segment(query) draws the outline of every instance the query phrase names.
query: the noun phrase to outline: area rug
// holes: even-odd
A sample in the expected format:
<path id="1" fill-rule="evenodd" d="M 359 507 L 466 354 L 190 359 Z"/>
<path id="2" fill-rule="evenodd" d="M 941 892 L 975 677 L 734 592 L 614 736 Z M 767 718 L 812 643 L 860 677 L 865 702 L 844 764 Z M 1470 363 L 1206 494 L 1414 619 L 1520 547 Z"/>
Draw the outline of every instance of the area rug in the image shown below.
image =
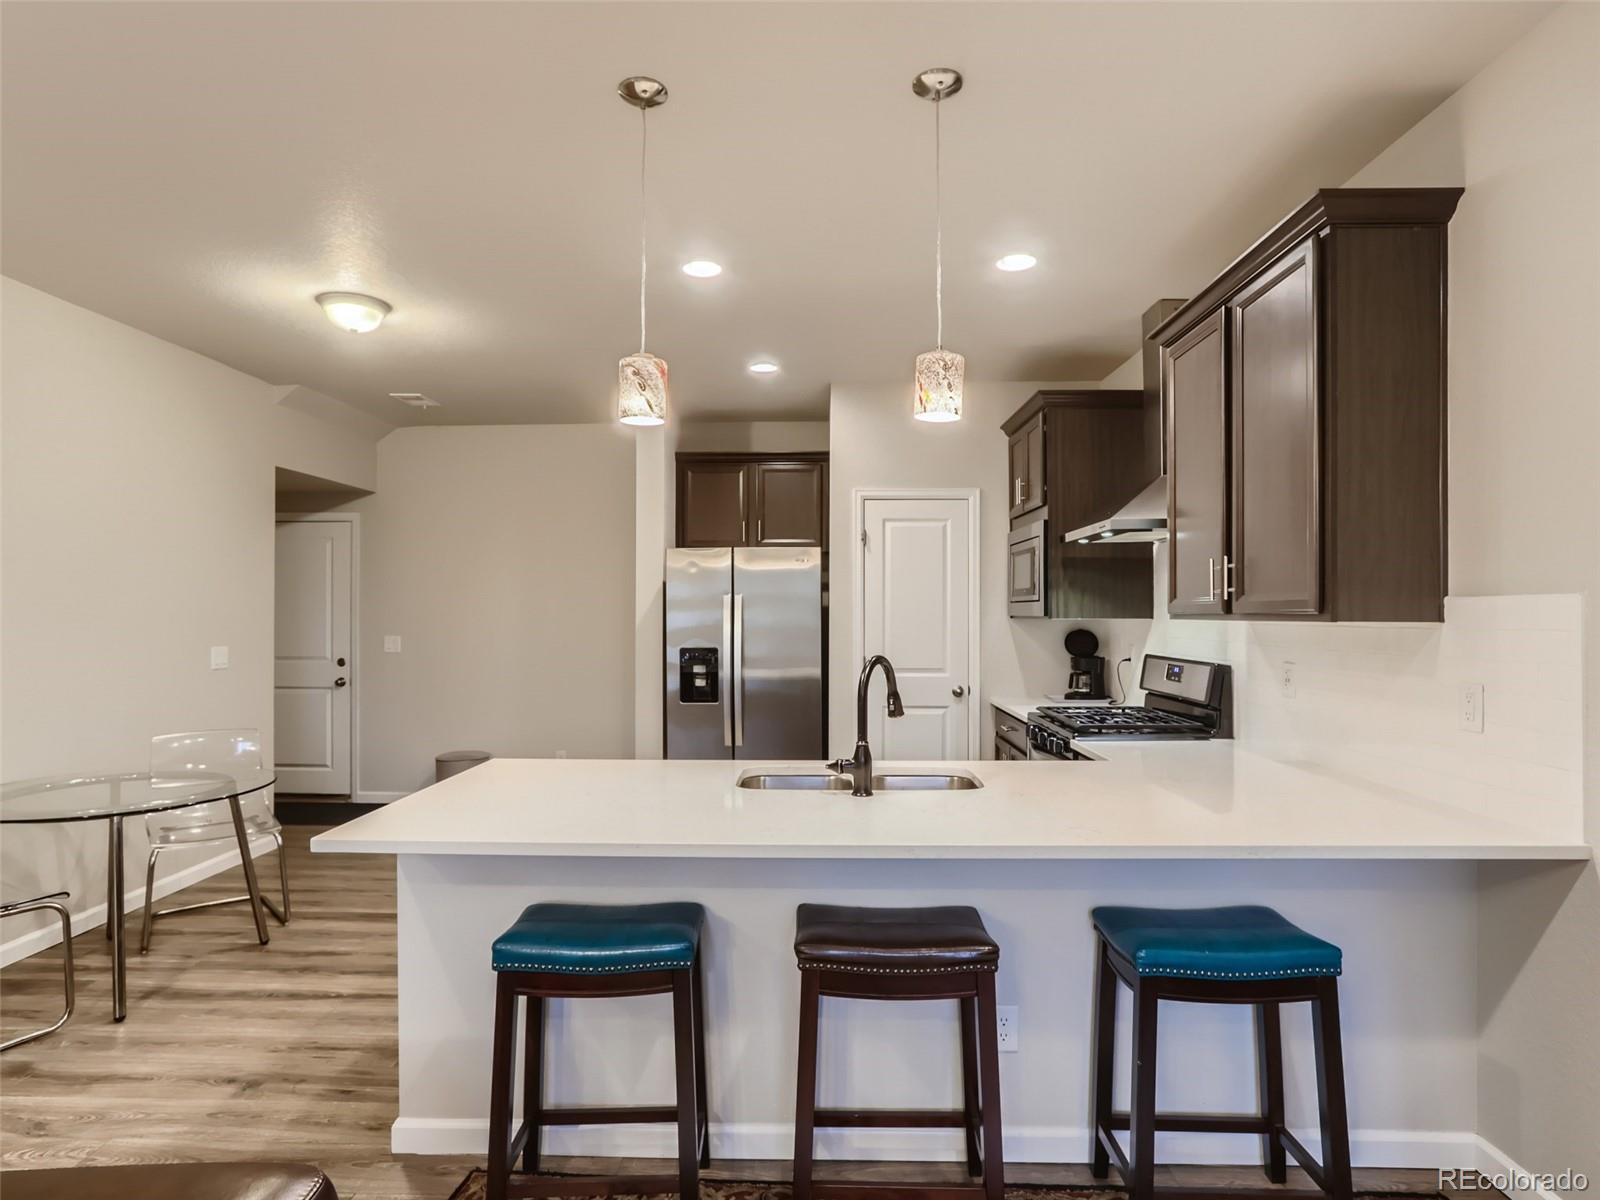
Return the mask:
<path id="1" fill-rule="evenodd" d="M 700 1200 L 791 1200 L 791 1189 L 787 1183 L 707 1180 L 701 1183 Z M 1006 1200 L 1127 1200 L 1127 1192 L 1117 1189 L 1098 1189 L 1033 1185 L 1011 1185 L 1006 1188 Z M 448 1200 L 485 1200 L 486 1172 L 479 1167 L 470 1171 Z M 1357 1200 L 1422 1200 L 1422 1193 L 1385 1192 L 1369 1194 L 1358 1193 Z M 1266 1189 L 1252 1191 L 1241 1189 L 1239 1196 L 1259 1200 Z M 643 1200 L 642 1197 L 618 1193 L 609 1200 Z M 1441 1200 L 1437 1193 L 1427 1193 L 1428 1200 Z M 1226 1200 L 1225 1193 L 1214 1194 L 1214 1200 Z M 1305 1193 L 1289 1191 L 1288 1195 L 1301 1195 Z"/>

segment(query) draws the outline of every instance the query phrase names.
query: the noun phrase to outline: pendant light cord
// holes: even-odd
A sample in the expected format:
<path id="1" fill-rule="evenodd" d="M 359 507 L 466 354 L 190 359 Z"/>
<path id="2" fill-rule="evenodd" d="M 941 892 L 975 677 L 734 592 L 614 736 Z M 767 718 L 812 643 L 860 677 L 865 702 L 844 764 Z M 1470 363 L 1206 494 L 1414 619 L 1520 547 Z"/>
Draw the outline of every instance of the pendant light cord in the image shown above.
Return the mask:
<path id="1" fill-rule="evenodd" d="M 936 348 L 942 351 L 943 310 L 942 305 L 942 134 L 940 114 L 943 93 L 939 92 L 934 100 L 936 132 L 935 163 L 936 227 Z"/>
<path id="2" fill-rule="evenodd" d="M 641 219 L 640 324 L 640 354 L 644 354 L 646 347 L 646 300 L 648 213 L 646 179 L 648 136 L 647 109 L 641 107 L 640 210 Z"/>

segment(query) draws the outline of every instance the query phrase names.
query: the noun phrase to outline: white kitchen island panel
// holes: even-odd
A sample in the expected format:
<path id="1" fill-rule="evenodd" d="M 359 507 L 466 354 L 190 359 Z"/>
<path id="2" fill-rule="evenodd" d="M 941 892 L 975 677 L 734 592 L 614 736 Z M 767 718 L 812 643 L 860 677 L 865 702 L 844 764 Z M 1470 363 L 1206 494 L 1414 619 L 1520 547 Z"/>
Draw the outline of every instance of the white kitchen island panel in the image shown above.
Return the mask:
<path id="1" fill-rule="evenodd" d="M 706 904 L 707 1020 L 713 1155 L 786 1159 L 792 1150 L 798 980 L 792 950 L 794 907 L 801 902 L 976 905 L 1002 947 L 998 1002 L 1019 1007 L 1019 1052 L 1001 1059 L 1007 1158 L 1015 1162 L 1086 1160 L 1093 939 L 1087 913 L 1094 904 L 1269 904 L 1346 951 L 1342 1002 L 1354 1159 L 1357 1165 L 1475 1165 L 1474 863 L 1462 861 L 945 861 L 405 854 L 399 858 L 400 1112 L 391 1140 L 397 1153 L 485 1152 L 493 984 L 489 944 L 528 903 L 543 900 L 607 903 L 692 899 Z M 955 1101 L 958 1063 L 954 1005 L 824 1001 L 820 1102 L 829 1105 L 922 1107 Z M 671 1097 L 671 1019 L 666 998 L 551 1001 L 546 1100 L 551 1103 L 662 1103 Z M 1160 1104 L 1168 1110 L 1246 1111 L 1256 1104 L 1250 1008 L 1168 1004 L 1162 1008 Z M 819 1156 L 865 1158 L 960 1158 L 959 1133 L 862 1129 L 819 1132 Z M 548 1130 L 551 1153 L 670 1155 L 673 1133 L 668 1126 L 606 1126 Z M 1315 1125 L 1313 1062 L 1305 1006 L 1284 1009 L 1290 1124 L 1308 1138 Z M 1162 1134 L 1159 1153 L 1168 1162 L 1252 1162 L 1257 1138 Z M 1127 997 L 1119 1030 L 1118 1103 L 1126 1101 Z M 787 799 L 801 814 L 816 798 L 791 792 Z"/>

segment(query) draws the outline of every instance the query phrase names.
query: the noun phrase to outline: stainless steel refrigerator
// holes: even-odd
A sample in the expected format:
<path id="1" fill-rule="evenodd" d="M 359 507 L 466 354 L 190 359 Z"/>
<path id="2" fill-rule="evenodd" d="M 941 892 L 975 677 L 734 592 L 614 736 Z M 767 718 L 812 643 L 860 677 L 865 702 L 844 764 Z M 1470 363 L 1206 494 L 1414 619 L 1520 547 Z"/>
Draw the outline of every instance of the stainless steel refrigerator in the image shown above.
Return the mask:
<path id="1" fill-rule="evenodd" d="M 822 626 L 822 552 L 814 548 L 669 549 L 665 567 L 666 757 L 674 759 L 807 759 L 824 757 Z"/>

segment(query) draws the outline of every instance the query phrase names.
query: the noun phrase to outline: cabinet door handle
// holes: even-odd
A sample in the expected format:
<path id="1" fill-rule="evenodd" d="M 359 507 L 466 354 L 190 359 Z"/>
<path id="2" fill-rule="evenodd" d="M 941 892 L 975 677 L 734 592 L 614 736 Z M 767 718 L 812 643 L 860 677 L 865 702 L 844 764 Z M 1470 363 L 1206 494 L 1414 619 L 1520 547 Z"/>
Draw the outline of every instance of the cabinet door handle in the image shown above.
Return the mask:
<path id="1" fill-rule="evenodd" d="M 1200 601 L 1208 604 L 1216 601 L 1216 559 L 1211 555 L 1208 559 L 1208 592 Z"/>
<path id="2" fill-rule="evenodd" d="M 997 727 L 1001 733 L 1010 733 L 1019 732 L 1019 728 L 1016 726 L 1002 723 Z"/>
<path id="3" fill-rule="evenodd" d="M 1013 507 L 1019 506 L 1023 502 L 1024 494 L 1024 481 L 1021 477 L 1017 477 L 1014 481 L 1014 492 Z"/>
<path id="4" fill-rule="evenodd" d="M 764 518 L 758 515 L 758 525 L 757 542 L 760 543 L 764 540 Z"/>
<path id="5" fill-rule="evenodd" d="M 1236 595 L 1236 565 L 1230 557 L 1225 555 L 1223 559 L 1223 593 L 1225 597 L 1231 598 Z"/>

